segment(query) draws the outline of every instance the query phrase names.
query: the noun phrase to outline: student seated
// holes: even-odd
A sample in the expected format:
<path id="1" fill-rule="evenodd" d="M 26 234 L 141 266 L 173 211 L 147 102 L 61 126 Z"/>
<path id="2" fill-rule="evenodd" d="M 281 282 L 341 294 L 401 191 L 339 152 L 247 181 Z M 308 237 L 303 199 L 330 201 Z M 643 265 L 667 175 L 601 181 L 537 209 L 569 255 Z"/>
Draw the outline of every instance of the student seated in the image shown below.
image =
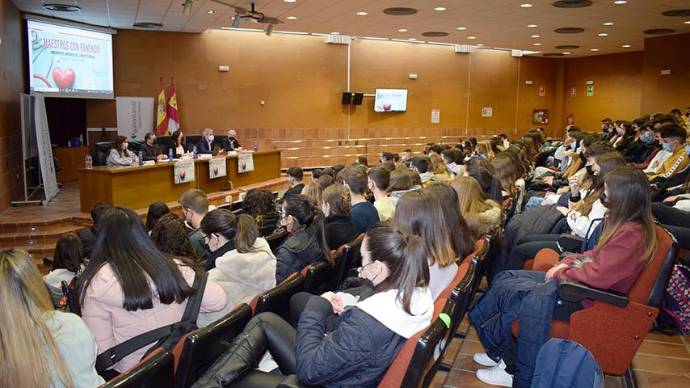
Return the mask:
<path id="1" fill-rule="evenodd" d="M 297 331 L 285 320 L 272 313 L 262 313 L 251 319 L 243 331 L 233 342 L 229 350 L 216 361 L 197 382 L 197 386 L 210 387 L 228 386 L 233 381 L 238 386 L 247 386 L 242 379 L 255 368 L 265 352 L 269 350 L 278 364 L 280 373 L 266 375 L 266 386 L 277 386 L 286 375 L 295 374 L 300 384 L 327 386 L 376 386 L 402 347 L 406 340 L 429 325 L 433 314 L 433 299 L 427 286 L 429 277 L 426 259 L 427 253 L 421 238 L 410 234 L 405 227 L 396 224 L 378 223 L 370 229 L 361 246 L 362 262 L 360 277 L 370 280 L 375 286 L 374 294 L 363 300 L 337 293 L 328 292 L 320 296 L 312 296 L 300 318 Z M 326 321 L 334 313 L 339 316 L 335 329 L 327 334 Z"/>
<path id="2" fill-rule="evenodd" d="M 302 183 L 304 173 L 302 169 L 298 167 L 290 167 L 286 173 L 288 177 L 288 181 L 291 187 L 284 193 L 283 198 L 284 198 L 290 195 L 301 194 L 301 192 L 304 187 L 304 183 Z"/>
<path id="3" fill-rule="evenodd" d="M 166 203 L 160 201 L 156 201 L 149 206 L 146 217 L 146 230 L 150 233 L 153 228 L 161 217 L 171 212 Z"/>
<path id="4" fill-rule="evenodd" d="M 68 233 L 61 236 L 56 245 L 52 263 L 52 268 L 50 272 L 43 276 L 43 280 L 50 292 L 53 303 L 56 307 L 63 295 L 62 284 L 63 281 L 69 284 L 82 270 L 84 258 L 84 252 L 82 244 L 77 235 L 73 233 Z"/>
<path id="5" fill-rule="evenodd" d="M 411 165 L 412 170 L 418 174 L 421 180 L 421 185 L 424 187 L 435 176 L 431 170 L 431 160 L 426 156 L 419 156 L 412 158 Z"/>
<path id="6" fill-rule="evenodd" d="M 606 176 L 604 187 L 604 204 L 609 209 L 601 236 L 595 248 L 582 254 L 571 255 L 545 273 L 529 271 L 506 271 L 497 275 L 489 289 L 469 315 L 470 321 L 476 328 L 486 352 L 473 355 L 475 362 L 491 368 L 477 370 L 478 379 L 488 384 L 504 386 L 512 386 L 514 382 L 520 386 L 529 386 L 534 366 L 524 361 L 532 359 L 529 355 L 538 351 L 538 346 L 548 339 L 531 332 L 528 344 L 519 336 L 515 345 L 510 328 L 514 320 L 519 319 L 521 327 L 530 327 L 542 324 L 548 325 L 542 333 L 547 333 L 552 319 L 567 321 L 572 313 L 589 306 L 587 302 L 556 302 L 557 282 L 561 280 L 573 280 L 598 289 L 614 291 L 621 294 L 628 293 L 656 249 L 656 233 L 651 211 L 649 184 L 643 172 L 627 167 L 620 167 Z M 528 312 L 530 316 L 521 316 L 520 311 Z M 532 302 L 527 305 L 523 302 L 528 298 Z M 522 360 L 518 367 L 516 356 Z"/>
<path id="7" fill-rule="evenodd" d="M 322 197 L 321 209 L 325 217 L 325 233 L 328 246 L 330 250 L 336 250 L 343 245 L 353 241 L 359 234 L 357 229 L 352 222 L 350 215 L 350 202 L 349 191 L 342 185 L 331 185 L 324 190 Z"/>
<path id="8" fill-rule="evenodd" d="M 242 207 L 245 213 L 253 217 L 259 228 L 260 234 L 263 237 L 270 236 L 275 231 L 280 220 L 276 207 L 273 193 L 267 190 L 261 189 L 251 189 L 246 194 L 242 203 Z"/>
<path id="9" fill-rule="evenodd" d="M 368 187 L 375 197 L 374 205 L 382 222 L 392 218 L 395 210 L 395 201 L 390 198 L 387 191 L 390 184 L 390 171 L 383 167 L 379 166 L 371 169 L 367 172 L 368 178 Z"/>
<path id="10" fill-rule="evenodd" d="M 202 223 L 203 230 L 216 231 L 210 233 L 207 238 L 209 247 L 212 251 L 226 239 L 232 239 L 234 248 L 216 259 L 214 269 L 209 271 L 208 280 L 216 283 L 222 287 L 227 297 L 227 303 L 225 308 L 217 312 L 200 316 L 199 321 L 200 325 L 204 325 L 221 318 L 241 303 L 248 303 L 255 296 L 274 287 L 276 283 L 276 259 L 267 241 L 259 236 L 258 227 L 251 216 L 244 214 L 238 216 L 226 209 L 217 209 L 208 213 Z"/>
<path id="11" fill-rule="evenodd" d="M 202 243 L 203 234 L 200 228 L 202 220 L 209 210 L 209 204 L 207 196 L 203 191 L 196 189 L 191 189 L 184 192 L 178 201 L 181 205 L 183 217 L 184 217 L 190 242 L 197 255 L 205 262 L 211 266 L 215 258 L 211 259 L 211 254 L 207 246 Z"/>
<path id="12" fill-rule="evenodd" d="M 660 127 L 659 131 L 661 139 L 661 144 L 664 150 L 670 154 L 668 158 L 655 173 L 649 175 L 649 179 L 654 183 L 658 180 L 668 179 L 685 168 L 689 163 L 689 157 L 685 147 L 685 141 L 687 137 L 687 131 L 678 125 L 673 123 L 667 123 Z"/>
<path id="13" fill-rule="evenodd" d="M 300 194 L 304 195 L 310 199 L 314 205 L 319 205 L 321 202 L 322 190 L 320 186 L 317 182 L 310 182 L 304 186 Z"/>
<path id="14" fill-rule="evenodd" d="M 474 159 L 467 164 L 464 176 L 472 177 L 478 182 L 482 189 L 486 194 L 488 198 L 493 200 L 502 205 L 503 197 L 503 189 L 500 180 L 495 177 L 492 163 L 485 163 L 489 165 L 482 165 L 482 160 Z"/>
<path id="15" fill-rule="evenodd" d="M 80 230 L 77 233 L 82 244 L 84 250 L 84 254 L 86 258 L 90 257 L 93 247 L 95 244 L 97 232 L 97 227 L 100 216 L 111 206 L 101 203 L 97 203 L 92 209 L 90 213 L 92 221 L 92 226 L 88 228 Z"/>
<path id="16" fill-rule="evenodd" d="M 217 311 L 225 307 L 227 299 L 221 287 L 209 280 L 203 291 L 192 288 L 196 271 L 179 260 L 172 260 L 158 250 L 149 237 L 137 214 L 127 208 L 113 207 L 103 214 L 99 223 L 99 236 L 90 262 L 79 279 L 78 286 L 83 321 L 95 336 L 100 353 L 141 334 L 157 328 L 179 322 L 186 307 L 187 299 L 196 292 L 202 292 L 201 312 Z M 125 371 L 136 365 L 152 345 L 148 345 L 125 357 L 109 370 L 114 375 Z"/>
<path id="17" fill-rule="evenodd" d="M 461 213 L 466 221 L 471 234 L 476 240 L 481 236 L 488 234 L 500 227 L 503 220 L 503 209 L 495 200 L 488 199 L 477 180 L 471 177 L 459 177 L 449 183 L 458 195 Z"/>
<path id="18" fill-rule="evenodd" d="M 351 211 L 350 211 L 352 222 L 360 233 L 364 233 L 374 224 L 379 221 L 379 215 L 377 210 L 365 197 L 365 192 L 367 188 L 368 179 L 366 173 L 361 169 L 352 165 L 343 171 L 343 184 L 349 191 L 351 202 Z"/>
<path id="19" fill-rule="evenodd" d="M 389 181 L 389 185 L 387 190 L 391 199 L 395 203 L 399 202 L 400 197 L 409 191 L 415 189 L 411 176 L 412 175 L 407 172 L 412 171 L 406 168 L 403 170 L 395 170 L 391 172 Z"/>
<path id="20" fill-rule="evenodd" d="M 311 202 L 305 195 L 289 195 L 283 199 L 281 207 L 281 222 L 286 228 L 289 235 L 277 250 L 276 285 L 280 283 L 293 273 L 301 271 L 306 266 L 317 261 L 330 258 L 328 247 L 325 237 L 324 224 L 324 216 Z"/>
<path id="21" fill-rule="evenodd" d="M 105 381 L 95 372 L 95 362 L 97 354 L 96 342 L 90 330 L 77 315 L 54 310 L 53 303 L 41 279 L 40 273 L 32 257 L 25 251 L 17 249 L 6 249 L 0 252 L 0 295 L 3 305 L 3 312 L 0 316 L 0 353 L 0 387 L 66 387 L 89 388 L 101 385 Z"/>
<path id="22" fill-rule="evenodd" d="M 127 139 L 123 136 L 118 136 L 114 145 L 111 149 L 106 161 L 106 166 L 134 166 L 138 164 L 139 160 L 136 154 L 128 150 L 128 143 Z"/>

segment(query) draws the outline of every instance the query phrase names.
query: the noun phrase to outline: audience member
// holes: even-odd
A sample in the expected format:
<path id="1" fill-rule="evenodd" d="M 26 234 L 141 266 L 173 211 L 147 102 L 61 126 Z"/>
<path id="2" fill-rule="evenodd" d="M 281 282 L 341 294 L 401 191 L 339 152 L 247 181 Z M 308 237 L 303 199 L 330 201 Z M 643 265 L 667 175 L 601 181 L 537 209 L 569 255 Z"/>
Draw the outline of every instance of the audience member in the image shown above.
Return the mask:
<path id="1" fill-rule="evenodd" d="M 65 387 L 88 388 L 99 386 L 105 381 L 95 372 L 95 362 L 97 354 L 96 342 L 92 333 L 82 320 L 76 315 L 55 310 L 37 267 L 32 257 L 25 251 L 17 249 L 0 250 L 0 301 L 4 310 L 0 317 L 0 387 Z"/>
<path id="2" fill-rule="evenodd" d="M 288 181 L 291 187 L 284 193 L 283 198 L 288 197 L 286 196 L 297 194 L 301 194 L 302 190 L 305 186 L 302 182 L 304 174 L 303 170 L 298 167 L 292 167 L 287 170 Z"/>
<path id="3" fill-rule="evenodd" d="M 314 182 L 310 182 L 310 183 L 304 186 L 300 194 L 301 194 L 309 198 L 315 206 L 321 203 L 321 199 L 322 191 L 321 187 L 318 183 Z"/>
<path id="4" fill-rule="evenodd" d="M 318 183 L 321 188 L 322 192 L 324 190 L 335 183 L 335 180 L 333 176 L 329 175 L 321 175 L 323 176 L 319 177 Z"/>
<path id="5" fill-rule="evenodd" d="M 332 185 L 325 189 L 322 195 L 322 202 L 321 207 L 322 211 L 325 216 L 325 233 L 327 244 L 330 250 L 335 250 L 342 246 L 354 240 L 359 234 L 357 229 L 352 222 L 350 215 L 350 202 L 349 191 L 342 185 Z"/>
<path id="6" fill-rule="evenodd" d="M 68 233 L 61 236 L 56 245 L 52 263 L 51 271 L 42 278 L 49 290 L 54 305 L 57 306 L 63 295 L 62 282 L 68 284 L 81 272 L 85 255 L 81 241 L 75 233 Z"/>
<path id="7" fill-rule="evenodd" d="M 110 206 L 102 203 L 97 203 L 92 209 L 90 213 L 92 221 L 92 226 L 86 229 L 82 229 L 77 232 L 78 236 L 82 243 L 84 251 L 85 258 L 89 258 L 95 244 L 96 240 L 98 224 L 100 217 Z"/>
<path id="8" fill-rule="evenodd" d="M 166 203 L 158 201 L 151 204 L 148 209 L 146 217 L 146 228 L 148 232 L 152 232 L 151 231 L 160 218 L 166 214 L 170 213 L 170 210 Z"/>
<path id="9" fill-rule="evenodd" d="M 661 139 L 661 145 L 666 152 L 670 153 L 669 157 L 654 174 L 649 175 L 650 181 L 654 182 L 655 179 L 667 179 L 684 169 L 689 163 L 689 159 L 688 154 L 685 148 L 685 143 L 687 136 L 687 131 L 683 128 L 676 124 L 668 123 L 660 127 L 659 131 Z"/>
<path id="10" fill-rule="evenodd" d="M 385 168 L 380 166 L 370 169 L 368 172 L 368 187 L 375 197 L 374 204 L 381 221 L 386 221 L 393 216 L 395 209 L 395 202 L 389 196 L 387 191 L 390 184 L 390 172 Z"/>
<path id="11" fill-rule="evenodd" d="M 470 253 L 474 246 L 476 239 L 472 235 L 463 216 L 460 211 L 458 195 L 448 183 L 442 183 L 438 182 L 429 186 L 427 190 L 438 198 L 443 210 L 445 224 L 449 231 L 453 250 L 457 259 L 460 260 L 464 258 Z"/>
<path id="12" fill-rule="evenodd" d="M 210 253 L 207 246 L 202 243 L 203 234 L 200 228 L 202 220 L 209 210 L 209 204 L 207 196 L 203 191 L 196 189 L 191 189 L 184 192 L 178 201 L 181 206 L 191 244 L 194 250 L 204 263 L 209 261 Z"/>
<path id="13" fill-rule="evenodd" d="M 280 217 L 277 211 L 273 193 L 267 190 L 261 189 L 250 189 L 246 194 L 242 203 L 243 211 L 253 217 L 259 228 L 260 235 L 264 237 L 269 236 L 275 231 L 280 221 Z"/>
<path id="14" fill-rule="evenodd" d="M 412 170 L 416 172 L 419 176 L 421 180 L 421 185 L 424 186 L 433 178 L 433 173 L 430 171 L 431 167 L 431 162 L 429 157 L 423 156 L 425 157 L 420 156 L 412 158 L 411 165 Z"/>
<path id="15" fill-rule="evenodd" d="M 159 220 L 150 232 L 150 236 L 152 240 L 161 253 L 167 255 L 172 259 L 176 259 L 181 261 L 186 265 L 197 270 L 202 270 L 205 264 L 193 249 L 185 228 L 184 222 L 180 217 L 173 213 L 168 213 Z"/>
<path id="16" fill-rule="evenodd" d="M 459 177 L 452 181 L 451 185 L 458 195 L 460 207 L 460 211 L 464 218 L 473 237 L 476 239 L 499 229 L 503 220 L 503 209 L 496 201 L 489 199 L 481 187 L 477 180 L 471 177 Z"/>
<path id="17" fill-rule="evenodd" d="M 379 217 L 377 209 L 369 202 L 365 199 L 365 192 L 367 188 L 368 179 L 365 172 L 355 167 L 349 167 L 343 171 L 343 184 L 349 191 L 351 202 L 351 213 L 352 222 L 360 233 L 364 233 L 374 224 L 379 221 Z"/>

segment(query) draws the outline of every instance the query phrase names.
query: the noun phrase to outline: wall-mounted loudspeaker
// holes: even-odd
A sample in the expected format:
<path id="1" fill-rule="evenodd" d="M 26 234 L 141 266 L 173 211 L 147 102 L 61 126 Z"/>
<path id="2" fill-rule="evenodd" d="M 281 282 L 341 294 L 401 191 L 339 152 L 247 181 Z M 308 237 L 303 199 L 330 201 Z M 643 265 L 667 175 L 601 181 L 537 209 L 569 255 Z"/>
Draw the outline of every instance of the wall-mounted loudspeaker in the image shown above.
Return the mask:
<path id="1" fill-rule="evenodd" d="M 353 97 L 353 93 L 349 92 L 343 92 L 342 94 L 341 103 L 344 105 L 350 105 L 352 102 Z"/>
<path id="2" fill-rule="evenodd" d="M 363 93 L 354 93 L 353 99 L 352 102 L 353 105 L 362 105 L 363 101 Z"/>

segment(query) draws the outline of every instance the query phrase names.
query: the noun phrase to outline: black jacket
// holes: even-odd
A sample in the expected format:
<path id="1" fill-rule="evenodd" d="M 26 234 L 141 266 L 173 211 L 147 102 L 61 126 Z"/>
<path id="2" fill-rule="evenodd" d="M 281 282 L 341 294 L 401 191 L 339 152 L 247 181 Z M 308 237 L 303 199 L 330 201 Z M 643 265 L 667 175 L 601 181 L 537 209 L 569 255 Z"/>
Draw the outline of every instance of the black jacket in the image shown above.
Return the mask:
<path id="1" fill-rule="evenodd" d="M 228 137 L 224 138 L 221 144 L 221 148 L 222 148 L 227 151 L 233 151 L 237 149 L 241 146 L 239 142 L 236 138 L 232 138 Z"/>
<path id="2" fill-rule="evenodd" d="M 271 213 L 255 217 L 259 229 L 260 234 L 263 238 L 272 235 L 276 230 L 280 221 L 280 215 L 276 212 Z"/>
<path id="3" fill-rule="evenodd" d="M 326 299 L 312 296 L 300 318 L 297 334 L 296 345 L 297 362 L 296 373 L 300 383 L 312 385 L 322 385 L 328 387 L 342 386 L 363 387 L 376 387 L 404 344 L 406 340 L 357 307 L 347 308 L 341 317 L 337 328 L 326 336 L 326 318 L 334 312 L 331 305 Z"/>
<path id="4" fill-rule="evenodd" d="M 95 244 L 97 238 L 96 233 L 95 227 L 92 226 L 91 228 L 85 229 L 78 231 L 78 236 L 83 246 L 84 252 L 85 257 L 90 257 Z"/>
<path id="5" fill-rule="evenodd" d="M 285 198 L 289 195 L 297 194 L 301 194 L 301 192 L 305 185 L 302 183 L 300 183 L 292 187 L 285 192 L 283 196 L 283 198 Z"/>
<path id="6" fill-rule="evenodd" d="M 157 144 L 152 145 L 154 146 L 149 146 L 148 144 L 144 143 L 142 147 L 143 160 L 146 161 L 156 160 L 158 155 L 162 154 L 161 149 Z"/>
<path id="7" fill-rule="evenodd" d="M 327 242 L 329 249 L 334 250 L 338 249 L 339 247 L 352 241 L 357 237 L 358 232 L 348 215 L 341 215 L 331 214 L 325 220 L 325 233 Z"/>
<path id="8" fill-rule="evenodd" d="M 276 284 L 280 283 L 293 273 L 301 271 L 306 266 L 324 258 L 324 254 L 319 244 L 317 230 L 316 226 L 312 225 L 308 227 L 300 230 L 288 237 L 278 249 L 276 256 L 277 260 L 276 277 Z"/>
<path id="9" fill-rule="evenodd" d="M 210 144 L 210 148 L 208 141 L 204 138 L 202 136 L 202 138 L 196 146 L 197 148 L 197 153 L 202 154 L 211 154 L 216 146 L 220 147 L 221 145 L 215 140 Z"/>

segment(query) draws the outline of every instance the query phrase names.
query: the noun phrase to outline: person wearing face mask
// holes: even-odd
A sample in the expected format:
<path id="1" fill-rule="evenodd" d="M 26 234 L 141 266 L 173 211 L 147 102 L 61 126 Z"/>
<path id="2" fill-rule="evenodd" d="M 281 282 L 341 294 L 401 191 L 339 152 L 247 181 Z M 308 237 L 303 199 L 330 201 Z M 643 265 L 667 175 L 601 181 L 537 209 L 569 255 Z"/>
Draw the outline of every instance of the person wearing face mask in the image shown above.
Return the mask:
<path id="1" fill-rule="evenodd" d="M 230 210 L 221 208 L 210 211 L 202 220 L 201 226 L 207 245 L 212 252 L 213 268 L 209 272 L 208 280 L 216 283 L 222 287 L 227 296 L 227 303 L 224 310 L 200 316 L 200 324 L 204 325 L 222 317 L 241 303 L 247 303 L 256 295 L 275 287 L 276 259 L 267 241 L 259 236 L 259 230 L 253 218 L 246 214 L 236 215 Z"/>
<path id="2" fill-rule="evenodd" d="M 373 293 L 365 298 L 358 298 L 349 294 L 328 292 L 320 296 L 311 296 L 295 330 L 289 323 L 273 313 L 262 313 L 251 319 L 241 334 L 237 336 L 230 347 L 201 377 L 192 387 L 254 386 L 251 381 L 262 380 L 261 386 L 278 386 L 287 375 L 294 374 L 300 385 L 370 387 L 377 386 L 408 338 L 429 326 L 433 315 L 433 300 L 428 287 L 429 273 L 426 261 L 427 252 L 421 238 L 412 234 L 403 226 L 385 222 L 374 225 L 368 232 L 361 246 L 362 266 L 359 276 L 370 280 L 374 287 Z M 278 364 L 279 369 L 270 373 L 251 371 L 268 349 Z M 326 321 L 335 316 L 335 325 L 329 330 Z"/>
<path id="3" fill-rule="evenodd" d="M 323 192 L 321 207 L 322 211 L 325 216 L 325 234 L 327 243 L 330 250 L 335 250 L 343 245 L 351 242 L 358 236 L 358 232 L 350 217 L 350 201 L 349 192 L 343 185 L 335 184 L 327 187 Z"/>
<path id="4" fill-rule="evenodd" d="M 208 247 L 203 241 L 203 233 L 200 228 L 202 220 L 209 210 L 209 205 L 207 196 L 203 191 L 195 189 L 191 189 L 184 192 L 178 201 L 181 205 L 186 227 L 191 244 L 194 250 L 204 263 L 209 263 L 210 252 Z"/>
<path id="5" fill-rule="evenodd" d="M 144 141 L 143 154 L 143 161 L 157 161 L 166 160 L 167 156 L 163 154 L 158 146 L 157 142 L 157 138 L 155 134 L 150 132 L 145 135 Z"/>
<path id="6" fill-rule="evenodd" d="M 212 154 L 215 147 L 219 147 L 220 149 L 220 145 L 217 141 L 216 143 L 213 132 L 213 129 L 209 128 L 205 128 L 202 132 L 202 137 L 198 144 L 196 145 L 197 149 L 197 153 L 202 154 Z"/>
<path id="7" fill-rule="evenodd" d="M 617 130 L 618 137 L 615 142 L 611 143 L 614 149 L 620 152 L 624 152 L 627 148 L 634 140 L 634 131 L 632 123 L 624 121 L 618 125 Z"/>
<path id="8" fill-rule="evenodd" d="M 126 137 L 122 136 L 118 136 L 114 145 L 110 152 L 106 162 L 106 166 L 134 166 L 138 164 L 139 160 L 136 154 L 128 150 L 128 142 Z"/>
<path id="9" fill-rule="evenodd" d="M 655 173 L 648 176 L 652 183 L 657 183 L 654 181 L 662 181 L 671 177 L 686 168 L 689 162 L 689 157 L 684 144 L 687 137 L 687 131 L 676 123 L 665 123 L 660 129 L 661 142 L 663 149 L 671 154 L 671 155 Z"/>
<path id="10" fill-rule="evenodd" d="M 623 154 L 623 156 L 627 162 L 637 164 L 642 163 L 649 158 L 651 154 L 660 148 L 656 141 L 652 127 L 652 123 L 650 121 L 646 121 L 641 123 L 639 129 L 639 136 Z"/>
<path id="11" fill-rule="evenodd" d="M 237 134 L 235 130 L 232 129 L 227 132 L 227 138 L 223 140 L 222 148 L 226 151 L 228 152 L 241 150 L 241 145 L 237 139 Z"/>
<path id="12" fill-rule="evenodd" d="M 292 194 L 284 198 L 281 205 L 281 223 L 286 229 L 289 235 L 277 250 L 276 284 L 280 283 L 293 273 L 301 271 L 307 265 L 323 259 L 330 260 L 330 253 L 325 237 L 324 214 L 312 204 L 306 196 L 299 194 Z"/>

